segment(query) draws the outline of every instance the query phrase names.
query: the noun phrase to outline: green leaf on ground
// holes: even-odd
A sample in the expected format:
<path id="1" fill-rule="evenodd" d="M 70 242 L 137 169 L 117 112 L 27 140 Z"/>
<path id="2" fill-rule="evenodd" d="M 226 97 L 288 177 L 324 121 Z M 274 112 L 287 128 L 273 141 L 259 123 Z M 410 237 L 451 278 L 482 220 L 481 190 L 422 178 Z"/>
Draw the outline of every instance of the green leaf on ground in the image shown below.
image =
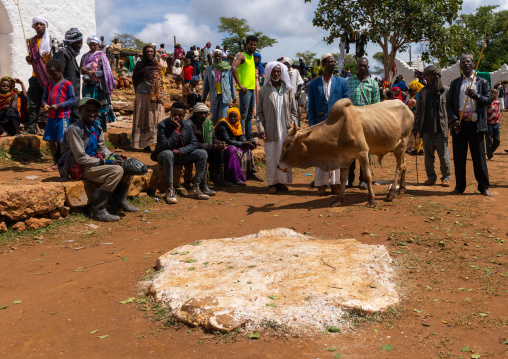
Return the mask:
<path id="1" fill-rule="evenodd" d="M 151 271 L 151 269 L 147 269 L 146 271 L 145 269 L 145 273 L 150 273 Z"/>
<path id="2" fill-rule="evenodd" d="M 508 340 L 507 340 L 503 342 L 503 344 L 508 345 Z M 2 307 L 2 309 L 3 309 L 3 308 Z"/>
<path id="3" fill-rule="evenodd" d="M 94 330 L 90 332 L 91 335 L 96 333 L 100 330 Z"/>
<path id="4" fill-rule="evenodd" d="M 333 351 L 337 351 L 339 349 L 336 347 L 332 347 L 334 348 L 329 348 L 328 351 L 333 352 Z"/>
<path id="5" fill-rule="evenodd" d="M 273 303 L 266 303 L 266 306 L 275 307 L 277 307 L 277 304 Z"/>
<path id="6" fill-rule="evenodd" d="M 130 259 L 128 257 L 124 257 L 123 259 L 122 257 L 122 261 L 126 261 Z"/>
<path id="7" fill-rule="evenodd" d="M 101 336 L 97 336 L 97 338 L 102 339 L 108 338 L 110 336 L 108 335 L 103 335 Z"/>
<path id="8" fill-rule="evenodd" d="M 463 352 L 467 352 L 470 351 L 470 347 L 469 346 L 465 346 L 461 348 L 462 353 Z"/>
<path id="9" fill-rule="evenodd" d="M 388 344 L 384 345 L 381 348 L 381 350 L 387 351 L 391 351 L 395 349 L 394 348 L 392 345 Z"/>
<path id="10" fill-rule="evenodd" d="M 260 332 L 258 331 L 254 331 L 248 335 L 248 338 L 255 339 L 261 338 L 260 337 Z"/>
<path id="11" fill-rule="evenodd" d="M 136 302 L 140 304 L 141 303 L 146 303 L 147 299 L 143 298 L 139 298 L 141 299 L 137 299 Z"/>
<path id="12" fill-rule="evenodd" d="M 478 359 L 482 356 L 479 354 L 473 354 L 475 355 L 471 355 L 471 359 Z"/>
<path id="13" fill-rule="evenodd" d="M 190 271 L 196 270 L 195 269 L 195 267 L 191 267 L 187 270 Z"/>
<path id="14" fill-rule="evenodd" d="M 275 300 L 280 299 L 277 297 L 272 295 L 268 295 L 269 298 Z"/>
<path id="15" fill-rule="evenodd" d="M 13 304 L 21 304 L 22 302 L 22 300 L 17 300 L 13 301 Z"/>
<path id="16" fill-rule="evenodd" d="M 334 326 L 327 326 L 324 332 L 325 335 L 328 332 L 334 332 L 339 333 L 341 332 L 340 329 Z"/>
<path id="17" fill-rule="evenodd" d="M 0 311 L 1 310 L 8 308 L 8 305 L 2 305 L 4 306 L 0 307 Z"/>
<path id="18" fill-rule="evenodd" d="M 377 288 L 377 286 L 373 284 L 369 284 L 369 287 L 372 288 Z"/>
<path id="19" fill-rule="evenodd" d="M 334 359 L 338 359 L 341 358 L 341 353 L 339 352 L 340 353 L 336 353 L 334 357 Z"/>
<path id="20" fill-rule="evenodd" d="M 184 262 L 188 263 L 192 263 L 198 261 L 195 259 L 188 259 Z"/>
<path id="21" fill-rule="evenodd" d="M 130 297 L 132 298 L 129 298 L 125 300 L 120 302 L 120 304 L 126 304 L 134 302 L 136 298 L 134 297 Z"/>
<path id="22" fill-rule="evenodd" d="M 179 253 L 177 252 L 174 252 L 169 254 L 173 255 L 177 255 Z"/>
<path id="23" fill-rule="evenodd" d="M 183 251 L 185 252 L 181 252 L 180 255 L 186 255 L 190 253 L 189 251 Z"/>

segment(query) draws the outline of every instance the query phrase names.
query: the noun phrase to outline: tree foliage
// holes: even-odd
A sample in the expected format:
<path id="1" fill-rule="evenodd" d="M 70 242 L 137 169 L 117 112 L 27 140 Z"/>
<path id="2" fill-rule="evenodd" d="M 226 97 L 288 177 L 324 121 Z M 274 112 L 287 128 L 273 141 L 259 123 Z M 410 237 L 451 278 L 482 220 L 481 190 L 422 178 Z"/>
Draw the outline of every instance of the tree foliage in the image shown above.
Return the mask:
<path id="1" fill-rule="evenodd" d="M 122 48 L 126 49 L 137 50 L 141 51 L 146 44 L 146 43 L 142 41 L 134 36 L 130 34 L 126 33 L 123 34 L 115 33 L 113 38 L 117 38 L 119 42 L 122 46 Z"/>
<path id="2" fill-rule="evenodd" d="M 303 52 L 297 52 L 296 55 L 297 58 L 302 58 L 306 64 L 308 66 L 312 66 L 315 62 L 317 53 L 307 50 Z"/>
<path id="3" fill-rule="evenodd" d="M 463 53 L 470 53 L 478 60 L 484 42 L 485 32 L 487 33 L 488 39 L 479 68 L 480 71 L 487 71 L 491 72 L 499 69 L 504 63 L 508 63 L 508 10 L 495 12 L 498 6 L 482 6 L 477 9 L 471 14 L 462 14 L 444 33 L 444 38 L 439 41 L 429 41 L 424 46 L 424 59 L 436 59 L 442 67 L 454 64 L 460 57 Z"/>
<path id="4" fill-rule="evenodd" d="M 379 44 L 382 49 L 385 61 L 384 66 L 384 73 L 388 78 L 398 51 L 405 51 L 410 43 L 425 41 L 438 41 L 445 30 L 445 26 L 452 23 L 456 18 L 462 4 L 462 0 L 422 0 L 418 1 L 410 0 L 317 0 L 319 2 L 312 24 L 326 30 L 330 33 L 324 40 L 330 44 L 336 39 L 340 38 L 346 33 L 350 34 L 356 31 L 360 31 L 367 36 L 368 40 Z"/>
<path id="5" fill-rule="evenodd" d="M 278 41 L 269 37 L 258 31 L 254 31 L 248 24 L 247 20 L 234 17 L 219 17 L 220 24 L 217 26 L 219 33 L 230 34 L 222 40 L 222 45 L 228 47 L 228 51 L 232 54 L 235 54 L 244 51 L 246 43 L 245 38 L 250 34 L 255 35 L 258 39 L 257 51 L 259 52 L 264 48 L 273 46 Z"/>

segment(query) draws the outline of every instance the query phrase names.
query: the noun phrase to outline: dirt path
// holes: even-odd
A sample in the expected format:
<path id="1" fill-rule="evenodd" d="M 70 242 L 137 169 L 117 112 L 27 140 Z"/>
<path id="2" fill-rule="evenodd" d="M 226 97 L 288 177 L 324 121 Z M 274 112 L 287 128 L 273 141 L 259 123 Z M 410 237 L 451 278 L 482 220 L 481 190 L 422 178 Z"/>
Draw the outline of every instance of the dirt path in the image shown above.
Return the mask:
<path id="1" fill-rule="evenodd" d="M 319 198 L 308 185 L 312 178 L 303 170 L 295 170 L 294 183 L 287 194 L 269 195 L 263 185 L 250 182 L 247 188 L 220 192 L 211 200 L 202 203 L 181 197 L 179 204 L 171 207 L 150 197 L 140 198 L 141 213 L 128 215 L 119 222 L 113 224 L 93 222 L 82 216 L 74 216 L 48 230 L 13 240 L 1 238 L 0 270 L 3 279 L 0 284 L 0 307 L 9 306 L 0 310 L 0 358 L 141 358 L 333 358 L 339 351 L 346 358 L 464 358 L 479 354 L 483 358 L 504 358 L 508 354 L 508 299 L 508 216 L 506 170 L 508 157 L 501 146 L 495 162 L 488 162 L 494 199 L 478 195 L 471 164 L 468 160 L 468 186 L 464 196 L 445 196 L 451 188 L 416 186 L 415 157 L 407 157 L 411 190 L 391 203 L 382 202 L 388 185 L 375 185 L 379 208 L 366 209 L 366 193 L 356 188 L 347 190 L 345 206 L 335 209 L 330 208 L 331 197 Z M 352 313 L 348 319 L 358 324 L 346 333 L 284 338 L 284 331 L 267 328 L 258 340 L 247 339 L 245 334 L 221 336 L 186 327 L 161 328 L 161 321 L 153 321 L 155 309 L 143 311 L 147 304 L 119 304 L 126 298 L 143 296 L 140 279 L 150 276 L 159 255 L 175 247 L 202 239 L 245 235 L 276 227 L 286 227 L 325 238 L 355 238 L 363 243 L 386 245 L 393 257 L 402 299 L 399 306 L 380 316 Z M 392 155 L 385 157 L 382 167 L 374 167 L 374 179 L 392 180 L 394 163 Z M 10 171 L 0 171 L 0 182 L 9 182 L 15 174 Z M 419 157 L 420 183 L 424 180 L 423 157 Z M 381 345 L 393 345 L 394 351 L 381 351 Z M 40 169 L 29 167 L 28 173 L 39 173 Z M 502 144 L 507 135 L 503 128 Z"/>

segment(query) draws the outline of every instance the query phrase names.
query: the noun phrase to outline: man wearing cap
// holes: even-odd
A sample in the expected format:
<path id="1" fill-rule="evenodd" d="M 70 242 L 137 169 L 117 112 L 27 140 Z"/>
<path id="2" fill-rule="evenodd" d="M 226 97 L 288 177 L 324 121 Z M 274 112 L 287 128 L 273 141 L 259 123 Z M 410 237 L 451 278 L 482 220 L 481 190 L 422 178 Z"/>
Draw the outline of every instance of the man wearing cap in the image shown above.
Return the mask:
<path id="1" fill-rule="evenodd" d="M 137 212 L 139 209 L 127 203 L 127 193 L 133 176 L 126 176 L 121 165 L 123 161 L 120 155 L 112 153 L 106 148 L 102 129 L 99 124 L 98 115 L 101 103 L 95 99 L 84 97 L 79 103 L 80 118 L 68 127 L 61 143 L 61 156 L 58 163 L 58 168 L 63 182 L 70 178 L 93 182 L 100 187 L 95 188 L 89 201 L 92 207 L 91 217 L 96 220 L 107 222 L 118 221 L 119 217 L 108 213 L 106 207 L 111 197 L 119 209 L 129 212 Z"/>
<path id="2" fill-rule="evenodd" d="M 424 74 L 427 84 L 423 89 L 418 92 L 415 115 L 415 119 L 413 131 L 414 135 L 420 134 L 423 142 L 423 147 L 425 155 L 425 166 L 427 179 L 424 184 L 430 186 L 435 184 L 437 177 L 434 167 L 435 153 L 437 151 L 440 162 L 441 178 L 441 186 L 449 188 L 450 167 L 448 145 L 448 120 L 446 110 L 446 98 L 448 91 L 442 84 L 441 77 L 441 69 L 433 64 L 424 69 Z"/>
<path id="3" fill-rule="evenodd" d="M 80 52 L 83 42 L 83 34 L 76 28 L 72 28 L 65 33 L 64 47 L 62 48 L 56 53 L 55 58 L 64 62 L 64 66 L 63 77 L 71 82 L 74 88 L 76 100 L 76 104 L 78 104 L 81 96 L 81 85 L 80 68 L 75 58 L 80 54 Z M 70 123 L 76 122 L 79 118 L 79 112 L 78 108 L 75 104 L 71 109 Z"/>
<path id="4" fill-rule="evenodd" d="M 339 100 L 343 98 L 348 98 L 349 94 L 347 80 L 343 78 L 333 75 L 336 63 L 336 60 L 330 52 L 321 57 L 321 63 L 323 67 L 323 75 L 308 84 L 308 122 L 310 127 L 326 120 L 329 112 L 333 105 Z M 340 186 L 340 170 L 326 172 L 317 167 L 315 169 L 315 179 L 314 184 L 318 189 L 318 195 L 325 195 L 327 185 L 331 183 L 332 193 L 339 194 Z"/>
<path id="5" fill-rule="evenodd" d="M 468 145 L 471 152 L 474 174 L 478 184 L 478 190 L 482 195 L 491 197 L 492 195 L 489 190 L 490 185 L 486 160 L 484 139 L 485 133 L 488 129 L 487 122 L 487 108 L 492 101 L 489 83 L 484 79 L 475 75 L 472 55 L 463 55 L 460 60 L 460 65 L 463 75 L 451 82 L 446 101 L 446 106 L 449 124 L 452 129 L 452 141 L 456 183 L 455 188 L 450 194 L 455 195 L 462 194 L 466 188 L 466 165 Z"/>
<path id="6" fill-rule="evenodd" d="M 37 16 L 32 19 L 32 27 L 36 32 L 36 36 L 30 39 L 29 48 L 29 55 L 26 56 L 27 63 L 32 66 L 33 70 L 32 76 L 29 80 L 28 96 L 29 100 L 28 124 L 24 134 L 35 134 L 37 129 L 37 121 L 39 117 L 40 109 L 45 85 L 49 78 L 45 68 L 45 63 L 50 60 L 51 44 L 48 29 L 49 25 L 47 19 Z"/>
<path id="7" fill-rule="evenodd" d="M 354 106 L 363 106 L 370 105 L 380 102 L 379 87 L 376 81 L 369 77 L 369 63 L 367 58 L 362 57 L 357 60 L 357 72 L 355 76 L 350 74 L 347 77 L 349 96 Z M 348 187 L 352 187 L 355 177 L 356 160 L 350 165 L 348 177 Z M 359 188 L 365 190 L 367 189 L 367 185 L 364 181 L 362 169 L 360 167 L 359 182 Z"/>

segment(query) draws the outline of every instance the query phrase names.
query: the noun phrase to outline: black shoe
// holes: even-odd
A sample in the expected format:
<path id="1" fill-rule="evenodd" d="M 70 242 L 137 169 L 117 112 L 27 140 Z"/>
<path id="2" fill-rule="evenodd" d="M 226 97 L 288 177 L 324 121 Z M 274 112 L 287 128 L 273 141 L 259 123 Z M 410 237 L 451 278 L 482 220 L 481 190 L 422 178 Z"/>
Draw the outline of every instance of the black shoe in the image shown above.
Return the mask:
<path id="1" fill-rule="evenodd" d="M 458 189 L 455 189 L 448 194 L 453 195 L 459 195 L 463 193 L 464 192 Z"/>
<path id="2" fill-rule="evenodd" d="M 191 198 L 199 200 L 208 200 L 209 198 L 209 196 L 205 194 L 200 190 L 199 186 L 195 187 L 193 187 L 189 192 L 189 193 L 188 197 Z"/>
<path id="3" fill-rule="evenodd" d="M 91 214 L 91 218 L 99 221 L 108 222 L 118 221 L 120 218 L 107 212 L 106 207 L 107 204 L 112 195 L 112 192 L 108 192 L 97 188 L 94 191 L 91 200 L 92 209 Z"/>
<path id="4" fill-rule="evenodd" d="M 208 187 L 208 177 L 207 173 L 205 173 L 201 182 L 200 187 L 201 190 L 205 195 L 210 196 L 215 196 L 216 194 L 216 192 L 212 190 Z"/>
<path id="5" fill-rule="evenodd" d="M 221 186 L 230 187 L 234 186 L 234 184 L 225 180 L 224 173 L 224 165 L 218 165 L 220 166 L 215 166 L 214 174 L 214 185 L 217 186 Z"/>
<path id="6" fill-rule="evenodd" d="M 121 181 L 113 193 L 113 201 L 116 206 L 121 210 L 128 212 L 138 212 L 139 210 L 138 208 L 131 205 L 127 202 L 127 194 L 129 189 L 130 183 L 122 183 Z"/>

